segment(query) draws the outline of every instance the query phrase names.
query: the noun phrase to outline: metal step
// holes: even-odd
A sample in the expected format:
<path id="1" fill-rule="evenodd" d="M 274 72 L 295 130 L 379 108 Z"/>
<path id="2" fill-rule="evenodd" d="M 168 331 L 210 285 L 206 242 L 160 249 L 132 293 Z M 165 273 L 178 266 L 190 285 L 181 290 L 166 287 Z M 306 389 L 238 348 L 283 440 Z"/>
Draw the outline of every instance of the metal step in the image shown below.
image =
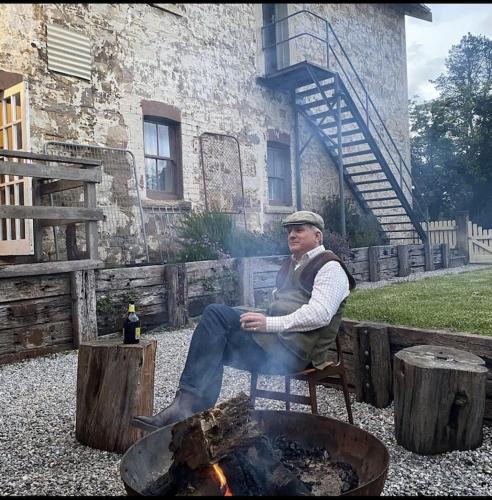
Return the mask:
<path id="1" fill-rule="evenodd" d="M 355 181 L 354 179 L 354 183 L 357 187 L 368 184 L 373 184 L 385 182 L 389 182 L 390 181 L 386 178 L 382 179 L 375 179 L 367 180 Z M 365 175 L 367 174 L 362 174 Z"/>
<path id="2" fill-rule="evenodd" d="M 412 227 L 413 229 L 413 223 L 409 220 L 410 221 L 392 222 L 380 222 L 380 224 L 384 226 L 385 225 L 406 224 L 410 224 Z M 407 230 L 406 227 L 405 229 L 401 229 L 401 231 Z"/>
<path id="3" fill-rule="evenodd" d="M 299 103 L 300 106 L 304 109 L 308 109 L 316 107 L 323 105 L 332 105 L 334 101 L 335 103 L 335 98 L 329 99 L 327 100 L 323 98 L 323 99 L 318 100 L 305 103 Z M 347 108 L 347 112 L 349 110 L 348 106 Z"/>
<path id="4" fill-rule="evenodd" d="M 363 150 L 352 152 L 347 153 L 343 154 L 342 155 L 343 158 L 347 158 L 357 156 L 367 155 L 370 154 L 374 154 L 371 149 L 367 150 Z"/>
<path id="5" fill-rule="evenodd" d="M 350 136 L 353 135 L 357 134 L 361 134 L 363 132 L 359 129 L 354 129 L 352 130 L 342 131 L 342 137 Z M 325 134 L 330 138 L 336 138 L 339 136 L 336 134 Z"/>
<path id="6" fill-rule="evenodd" d="M 309 116 L 316 119 L 324 117 L 328 115 L 335 117 L 336 107 L 327 111 L 323 111 Z M 336 121 L 330 121 L 319 125 L 319 127 L 323 129 L 328 128 L 332 128 L 337 126 Z M 350 123 L 355 122 L 355 120 L 351 115 L 350 117 L 342 119 L 342 125 Z M 346 107 L 342 107 L 341 110 L 342 114 L 350 111 L 350 108 Z M 314 108 L 316 106 L 309 106 L 305 107 L 302 105 L 300 106 L 304 109 Z M 326 104 L 326 101 L 323 102 Z"/>
<path id="7" fill-rule="evenodd" d="M 358 145 L 367 144 L 367 141 L 364 139 L 360 139 L 362 140 L 358 140 L 350 142 L 342 142 L 342 147 L 350 147 Z"/>
<path id="8" fill-rule="evenodd" d="M 371 193 L 382 192 L 393 190 L 393 189 L 391 186 L 387 188 L 382 188 L 371 190 L 360 190 L 359 188 L 359 191 L 363 194 Z M 370 200 L 365 200 L 368 201 Z M 382 180 L 381 182 L 383 182 Z"/>
<path id="9" fill-rule="evenodd" d="M 398 197 L 394 196 L 392 197 L 382 197 L 370 199 L 367 199 L 364 201 L 369 202 L 376 202 L 394 200 L 399 200 Z M 369 207 L 372 209 L 378 207 Z M 382 208 L 386 208 L 384 207 L 379 207 Z"/>
<path id="10" fill-rule="evenodd" d="M 373 207 L 372 210 L 383 210 L 397 208 L 402 208 L 404 209 L 403 205 L 399 204 L 401 205 L 393 205 L 381 207 Z M 406 210 L 405 213 L 406 215 Z"/>
<path id="11" fill-rule="evenodd" d="M 379 162 L 376 160 L 370 160 L 368 161 L 364 161 L 343 165 L 346 167 L 351 167 L 367 165 L 372 164 L 378 164 L 379 166 Z M 352 174 L 355 175 L 355 174 L 356 173 Z M 359 171 L 358 173 L 360 173 Z"/>
<path id="12" fill-rule="evenodd" d="M 329 128 L 336 128 L 337 126 L 337 122 L 335 121 L 329 121 L 331 122 L 326 122 L 318 126 L 323 130 Z M 344 125 L 352 123 L 356 123 L 355 119 L 352 115 L 351 117 L 342 119 L 340 124 Z M 328 113 L 334 115 L 334 111 L 331 111 Z M 318 115 L 311 115 L 312 117 L 316 117 Z M 342 107 L 342 112 L 344 112 L 343 109 Z"/>
<path id="13" fill-rule="evenodd" d="M 302 98 L 305 97 L 312 95 L 318 94 L 320 93 L 318 88 L 317 86 L 313 88 L 303 91 L 296 92 L 296 97 Z M 321 88 L 324 92 L 335 89 L 335 82 L 325 85 L 321 85 Z"/>
<path id="14" fill-rule="evenodd" d="M 377 170 L 371 170 L 363 172 L 358 172 L 351 174 L 349 174 L 352 179 L 355 177 L 365 175 L 370 175 L 376 173 L 380 173 L 384 171 L 380 169 L 375 169 Z M 354 182 L 356 182 L 355 179 Z M 385 180 L 387 179 L 382 179 Z"/>

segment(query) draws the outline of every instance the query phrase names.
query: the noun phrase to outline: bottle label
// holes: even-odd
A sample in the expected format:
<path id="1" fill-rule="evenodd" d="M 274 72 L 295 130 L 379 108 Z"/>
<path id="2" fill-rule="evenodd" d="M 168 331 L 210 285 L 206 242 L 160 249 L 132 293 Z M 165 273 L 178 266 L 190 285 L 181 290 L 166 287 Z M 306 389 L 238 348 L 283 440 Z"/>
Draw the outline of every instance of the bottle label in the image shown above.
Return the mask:
<path id="1" fill-rule="evenodd" d="M 140 333 L 141 329 L 140 327 L 136 327 L 135 330 L 135 336 L 138 340 L 140 337 Z"/>

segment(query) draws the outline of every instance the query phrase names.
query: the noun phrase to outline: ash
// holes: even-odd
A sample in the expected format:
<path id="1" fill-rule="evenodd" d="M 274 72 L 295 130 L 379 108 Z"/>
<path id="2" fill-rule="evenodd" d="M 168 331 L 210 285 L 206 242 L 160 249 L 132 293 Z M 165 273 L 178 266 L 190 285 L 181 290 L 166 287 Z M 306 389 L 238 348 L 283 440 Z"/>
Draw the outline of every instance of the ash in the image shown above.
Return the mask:
<path id="1" fill-rule="evenodd" d="M 280 460 L 285 467 L 304 482 L 313 495 L 318 496 L 337 496 L 357 487 L 359 482 L 357 474 L 350 464 L 332 460 L 329 452 L 323 447 L 307 447 L 285 436 L 281 435 L 272 440 L 272 447 L 281 455 Z"/>

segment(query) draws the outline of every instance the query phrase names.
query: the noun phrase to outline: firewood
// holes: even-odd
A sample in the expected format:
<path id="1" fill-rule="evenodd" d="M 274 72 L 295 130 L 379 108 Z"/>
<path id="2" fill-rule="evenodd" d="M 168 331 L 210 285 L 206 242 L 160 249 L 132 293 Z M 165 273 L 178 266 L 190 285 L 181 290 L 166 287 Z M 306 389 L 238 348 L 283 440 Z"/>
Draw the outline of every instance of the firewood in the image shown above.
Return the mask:
<path id="1" fill-rule="evenodd" d="M 196 486 L 198 477 L 206 470 L 210 475 L 214 474 L 212 465 L 217 464 L 222 468 L 234 496 L 249 495 L 286 495 L 307 496 L 311 495 L 309 488 L 281 463 L 279 453 L 274 451 L 269 439 L 261 430 L 251 414 L 252 403 L 249 397 L 242 393 L 237 396 L 211 409 L 194 415 L 174 425 L 172 429 L 172 438 L 169 448 L 173 453 L 173 463 L 170 469 L 167 484 L 178 485 L 178 491 L 182 492 L 190 485 Z"/>
<path id="2" fill-rule="evenodd" d="M 246 447 L 253 443 L 261 437 L 261 432 L 258 427 L 256 421 L 252 420 L 250 412 L 252 405 L 248 396 L 243 393 L 209 410 L 195 414 L 184 420 L 175 424 L 172 429 L 172 438 L 169 449 L 174 453 L 173 457 L 175 463 L 183 463 L 192 469 L 207 466 L 216 463 L 233 449 L 239 447 Z"/>

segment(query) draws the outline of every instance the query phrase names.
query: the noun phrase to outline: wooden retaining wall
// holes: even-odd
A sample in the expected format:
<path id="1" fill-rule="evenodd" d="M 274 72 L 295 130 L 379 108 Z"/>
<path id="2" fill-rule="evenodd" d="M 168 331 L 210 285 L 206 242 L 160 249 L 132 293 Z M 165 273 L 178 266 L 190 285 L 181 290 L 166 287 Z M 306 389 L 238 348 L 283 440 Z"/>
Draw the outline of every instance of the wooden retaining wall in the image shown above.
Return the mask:
<path id="1" fill-rule="evenodd" d="M 168 288 L 166 282 L 164 265 L 153 265 L 128 268 L 119 268 L 95 270 L 97 319 L 98 335 L 103 335 L 122 331 L 123 324 L 129 301 L 135 301 L 144 331 L 168 323 Z"/>
<path id="2" fill-rule="evenodd" d="M 232 306 L 242 304 L 264 307 L 268 302 L 275 284 L 275 275 L 286 256 L 269 256 L 167 265 L 142 266 L 70 272 L 48 275 L 0 278 L 0 364 L 15 362 L 27 358 L 76 348 L 79 342 L 103 335 L 121 331 L 128 303 L 134 300 L 142 322 L 143 331 L 162 326 L 179 327 L 185 325 L 190 317 L 197 317 L 209 303 L 224 303 Z M 387 246 L 354 249 L 346 262 L 357 281 L 375 281 L 441 267 L 448 267 L 450 261 L 448 245 L 442 244 L 426 249 L 423 245 Z M 371 383 L 384 375 L 385 366 L 391 366 L 394 353 L 404 347 L 425 343 L 436 345 L 450 345 L 483 356 L 491 373 L 492 367 L 492 339 L 476 335 L 429 331 L 384 325 L 382 329 L 389 338 L 389 359 L 373 364 L 380 368 Z M 373 332 L 361 341 L 360 329 L 356 322 L 344 320 L 347 332 L 341 339 L 350 386 L 360 400 L 370 399 L 374 396 L 360 389 L 367 376 L 358 351 L 362 342 L 379 337 Z M 486 421 L 492 424 L 492 375 L 488 375 Z M 385 352 L 379 346 L 374 352 Z M 378 405 L 378 401 L 368 401 Z"/>
<path id="3" fill-rule="evenodd" d="M 416 345 L 430 345 L 457 348 L 475 354 L 483 359 L 488 370 L 488 374 L 486 386 L 486 399 L 484 419 L 484 424 L 492 427 L 492 337 L 441 330 L 428 330 L 420 328 L 413 328 L 382 323 L 348 320 L 343 320 L 344 327 L 347 334 L 343 336 L 343 348 L 345 359 L 347 359 L 349 384 L 359 400 L 375 404 L 373 394 L 386 390 L 388 403 L 393 400 L 392 386 L 386 386 L 386 380 L 392 380 L 392 369 L 394 356 L 399 350 Z M 362 344 L 368 352 L 387 352 L 387 355 L 377 355 L 368 361 L 360 350 Z M 387 374 L 381 373 L 381 366 L 387 367 Z M 388 350 L 382 350 L 380 346 L 386 343 Z M 371 385 L 368 389 L 364 389 L 367 384 Z M 374 370 L 379 371 L 375 376 Z"/>
<path id="4" fill-rule="evenodd" d="M 33 356 L 77 347 L 78 342 L 121 331 L 128 303 L 134 299 L 145 330 L 164 325 L 179 326 L 186 323 L 187 318 L 200 315 L 206 305 L 212 303 L 225 303 L 231 305 L 247 304 L 259 307 L 266 305 L 275 283 L 275 276 L 285 256 L 270 256 L 212 261 L 192 262 L 186 264 L 141 266 L 68 272 L 46 275 L 0 278 L 0 330 L 0 364 Z M 358 281 L 377 280 L 423 270 L 426 264 L 424 245 L 386 246 L 354 249 L 346 262 Z M 446 245 L 435 245 L 432 250 L 432 269 L 448 262 Z"/>
<path id="5" fill-rule="evenodd" d="M 56 274 L 52 275 L 30 276 L 4 279 L 0 280 L 0 364 L 14 362 L 27 358 L 72 349 L 73 345 L 71 284 L 69 274 Z"/>

